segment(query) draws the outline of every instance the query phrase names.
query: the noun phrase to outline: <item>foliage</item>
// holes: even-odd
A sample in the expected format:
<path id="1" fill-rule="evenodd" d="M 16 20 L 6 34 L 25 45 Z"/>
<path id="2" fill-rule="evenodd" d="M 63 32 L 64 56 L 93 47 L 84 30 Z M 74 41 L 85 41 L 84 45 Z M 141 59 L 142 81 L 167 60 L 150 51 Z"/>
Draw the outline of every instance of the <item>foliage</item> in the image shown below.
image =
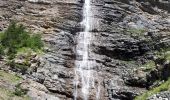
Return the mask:
<path id="1" fill-rule="evenodd" d="M 155 68 L 156 66 L 154 61 L 148 61 L 146 64 L 142 65 L 143 70 L 145 71 L 149 71 Z"/>
<path id="2" fill-rule="evenodd" d="M 166 54 L 165 58 L 170 61 L 170 51 L 166 52 Z"/>
<path id="3" fill-rule="evenodd" d="M 135 100 L 145 100 L 149 97 L 155 94 L 160 92 L 169 90 L 170 88 L 170 79 L 168 80 L 159 86 L 152 89 L 141 95 L 136 97 Z"/>
<path id="4" fill-rule="evenodd" d="M 15 63 L 14 60 L 8 60 L 6 64 L 13 68 L 15 67 Z"/>
<path id="5" fill-rule="evenodd" d="M 13 68 L 20 69 L 21 71 L 21 72 L 25 73 L 28 68 L 28 60 L 30 59 L 26 59 L 25 63 L 23 64 L 15 64 L 14 60 L 13 60 L 21 49 L 26 48 L 30 48 L 26 51 L 24 51 L 24 53 L 32 51 L 37 52 L 41 51 L 43 46 L 44 46 L 42 41 L 41 39 L 41 35 L 39 34 L 34 34 L 29 31 L 26 31 L 26 28 L 21 24 L 16 24 L 18 23 L 14 22 L 15 21 L 11 22 L 8 28 L 2 33 L 0 33 L 0 43 L 1 41 L 0 48 L 0 55 L 4 54 L 4 51 L 6 51 L 5 53 L 7 56 L 9 61 L 8 62 L 9 65 Z"/>
<path id="6" fill-rule="evenodd" d="M 0 73 L 0 79 L 7 81 L 13 84 L 15 84 L 22 80 L 22 78 L 14 74 L 8 73 L 4 71 L 1 70 Z"/>
<path id="7" fill-rule="evenodd" d="M 165 48 L 167 49 L 161 49 L 161 50 L 156 52 L 157 57 L 160 58 L 167 60 L 169 60 L 170 62 L 170 48 Z"/>
<path id="8" fill-rule="evenodd" d="M 16 96 L 13 92 L 13 91 L 4 87 L 0 87 L 0 100 L 31 100 L 31 98 L 26 95 L 22 96 Z"/>
<path id="9" fill-rule="evenodd" d="M 15 69 L 20 69 L 20 71 L 22 74 L 26 74 L 25 73 L 29 67 L 27 65 L 19 64 L 15 64 Z"/>
<path id="10" fill-rule="evenodd" d="M 155 56 L 157 59 L 161 59 L 162 64 L 163 63 L 167 61 L 170 61 L 170 50 L 168 49 L 160 49 L 159 51 L 155 51 Z M 144 68 L 145 71 L 149 71 L 155 68 L 156 67 L 155 62 L 156 61 L 152 61 L 152 60 L 148 62 L 141 67 Z"/>
<path id="11" fill-rule="evenodd" d="M 14 90 L 10 88 L 5 86 L 4 88 L 4 84 L 0 84 L 0 100 L 30 100 L 30 98 L 26 95 L 24 94 L 26 94 L 26 90 L 21 89 L 19 85 L 16 85 L 16 88 L 14 92 Z M 0 70 L 0 80 L 2 80 L 2 83 L 9 83 L 14 86 L 15 84 L 19 84 L 19 82 L 23 81 L 21 80 L 23 79 L 15 74 L 13 74 L 3 71 L 4 70 Z"/>
<path id="12" fill-rule="evenodd" d="M 9 65 L 11 68 L 19 70 L 22 74 L 26 74 L 25 73 L 29 67 L 27 64 L 29 63 L 25 62 L 22 64 L 18 64 L 13 61 L 15 60 L 8 60 L 7 65 Z"/>
<path id="13" fill-rule="evenodd" d="M 22 96 L 26 95 L 27 91 L 26 89 L 22 89 L 20 86 L 20 84 L 17 84 L 16 87 L 15 91 L 13 93 L 17 96 Z"/>
<path id="14" fill-rule="evenodd" d="M 133 34 L 131 35 L 143 36 L 146 31 L 146 30 L 142 28 L 137 28 L 139 29 L 135 28 L 131 28 L 126 30 L 127 32 Z"/>
<path id="15" fill-rule="evenodd" d="M 4 55 L 4 48 L 0 43 L 0 56 Z"/>
<path id="16" fill-rule="evenodd" d="M 4 55 L 4 48 L 2 44 L 0 44 L 0 56 Z M 4 33 L 0 32 L 0 41 L 2 38 L 3 34 Z"/>
<path id="17" fill-rule="evenodd" d="M 40 34 L 36 34 L 34 35 L 30 38 L 27 39 L 26 43 L 26 47 L 29 47 L 34 50 L 38 49 L 42 49 L 40 48 L 43 47 L 43 43 L 42 43 Z"/>
<path id="18" fill-rule="evenodd" d="M 2 45 L 3 46 L 8 50 L 7 55 L 11 57 L 8 58 L 12 58 L 11 59 L 15 57 L 15 53 L 16 54 L 18 49 L 23 47 L 27 47 L 33 49 L 33 50 L 40 49 L 43 47 L 43 41 L 42 43 L 41 36 L 39 34 L 31 35 L 29 35 L 34 33 L 28 32 L 27 32 L 25 27 L 21 24 L 19 25 L 18 26 L 16 22 L 11 22 L 11 23 L 7 29 L 1 37 L 1 41 Z"/>

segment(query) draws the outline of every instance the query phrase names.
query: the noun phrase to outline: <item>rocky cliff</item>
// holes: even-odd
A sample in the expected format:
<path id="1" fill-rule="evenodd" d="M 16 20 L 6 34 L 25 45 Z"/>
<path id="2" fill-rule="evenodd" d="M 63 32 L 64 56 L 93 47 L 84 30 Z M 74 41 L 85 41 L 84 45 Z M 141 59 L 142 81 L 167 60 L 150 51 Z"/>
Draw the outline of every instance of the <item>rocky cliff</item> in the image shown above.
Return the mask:
<path id="1" fill-rule="evenodd" d="M 140 81 L 140 77 L 145 78 L 145 72 L 138 70 L 142 65 L 148 62 L 148 60 L 154 60 L 155 56 L 154 51 L 170 46 L 170 17 L 169 13 L 170 7 L 170 2 L 166 0 L 157 1 L 159 0 L 92 0 L 92 7 L 91 12 L 93 13 L 91 25 L 92 27 L 91 31 L 93 38 L 93 40 L 90 46 L 91 50 L 90 55 L 90 59 L 94 61 L 93 68 L 95 73 L 97 73 L 101 84 L 101 100 L 132 100 L 137 95 L 144 92 L 148 86 L 148 81 L 144 79 Z M 31 30 L 35 32 L 39 32 L 43 34 L 43 39 L 47 46 L 45 54 L 41 58 L 41 63 L 36 72 L 26 75 L 25 76 L 43 85 L 48 89 L 45 92 L 49 95 L 37 100 L 72 100 L 74 96 L 73 97 L 74 88 L 73 83 L 75 75 L 74 76 L 75 61 L 80 60 L 76 56 L 75 48 L 77 43 L 76 42 L 77 35 L 82 32 L 83 28 L 80 24 L 82 20 L 82 11 L 84 0 L 0 0 L 0 30 L 4 30 L 8 25 L 11 20 L 16 20 L 28 27 Z M 94 93 L 91 92 L 90 100 L 94 100 Z M 138 76 L 131 77 L 131 74 L 136 71 Z M 81 95 L 78 100 L 82 100 Z M 47 97 L 50 95 L 51 99 Z"/>

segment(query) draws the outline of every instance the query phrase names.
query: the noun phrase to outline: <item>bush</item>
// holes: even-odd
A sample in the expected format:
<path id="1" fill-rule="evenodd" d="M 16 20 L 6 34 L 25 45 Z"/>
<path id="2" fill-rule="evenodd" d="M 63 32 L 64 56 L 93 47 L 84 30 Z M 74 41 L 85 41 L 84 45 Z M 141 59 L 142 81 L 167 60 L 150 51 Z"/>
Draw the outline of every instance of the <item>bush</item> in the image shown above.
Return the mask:
<path id="1" fill-rule="evenodd" d="M 41 40 L 41 36 L 38 34 L 32 36 L 28 39 L 27 39 L 26 43 L 26 47 L 29 47 L 34 50 L 41 49 L 42 46 L 43 48 L 43 44 Z"/>
<path id="2" fill-rule="evenodd" d="M 13 68 L 15 67 L 15 63 L 14 60 L 10 60 L 7 62 L 7 66 L 8 65 Z"/>
<path id="3" fill-rule="evenodd" d="M 165 48 L 167 49 L 162 49 L 159 51 L 155 52 L 158 58 L 161 58 L 165 60 L 165 61 L 169 60 L 170 62 L 170 48 Z"/>
<path id="4" fill-rule="evenodd" d="M 8 55 L 8 59 L 11 60 L 13 60 L 15 57 L 16 56 L 15 53 L 9 53 Z"/>
<path id="5" fill-rule="evenodd" d="M 0 47 L 0 54 L 1 58 L 3 54 L 4 56 L 4 48 L 1 44 Z"/>
<path id="6" fill-rule="evenodd" d="M 17 96 L 22 96 L 26 95 L 27 91 L 26 89 L 22 89 L 20 86 L 20 84 L 18 84 L 17 83 L 16 88 L 13 94 L 15 94 Z"/>
<path id="7" fill-rule="evenodd" d="M 18 69 L 23 73 L 25 73 L 27 71 L 28 67 L 28 60 L 29 60 L 28 58 L 24 64 L 15 64 L 14 59 L 21 48 L 27 48 L 31 49 L 27 52 L 33 51 L 32 50 L 36 52 L 37 51 L 41 50 L 42 46 L 43 48 L 43 43 L 41 39 L 41 35 L 39 34 L 34 34 L 29 31 L 26 31 L 26 28 L 21 24 L 17 24 L 17 23 L 13 21 L 14 22 L 11 22 L 8 28 L 2 33 L 0 33 L 0 39 L 1 43 L 0 48 L 0 55 L 3 54 L 4 48 L 6 52 L 5 53 L 7 56 L 9 60 L 8 64 L 13 68 L 18 70 Z M 25 53 L 27 53 L 26 51 Z"/>
<path id="8" fill-rule="evenodd" d="M 4 46 L 7 50 L 8 48 L 7 56 L 8 54 L 8 56 L 12 54 L 13 55 L 15 55 L 16 54 L 18 49 L 20 48 L 27 47 L 33 49 L 33 50 L 40 49 L 43 47 L 43 42 L 41 40 L 41 36 L 39 34 L 33 35 L 32 36 L 30 35 L 34 33 L 28 32 L 27 32 L 25 27 L 21 24 L 19 25 L 18 26 L 16 22 L 11 22 L 11 23 L 7 29 L 3 34 L 1 37 L 1 42 L 3 47 Z"/>
<path id="9" fill-rule="evenodd" d="M 155 62 L 153 61 L 149 61 L 143 65 L 141 66 L 145 69 L 142 70 L 148 72 L 154 69 L 155 68 L 156 68 Z"/>
<path id="10" fill-rule="evenodd" d="M 28 66 L 26 65 L 19 64 L 15 64 L 15 69 L 20 69 L 20 72 L 23 74 L 25 74 L 28 68 Z"/>

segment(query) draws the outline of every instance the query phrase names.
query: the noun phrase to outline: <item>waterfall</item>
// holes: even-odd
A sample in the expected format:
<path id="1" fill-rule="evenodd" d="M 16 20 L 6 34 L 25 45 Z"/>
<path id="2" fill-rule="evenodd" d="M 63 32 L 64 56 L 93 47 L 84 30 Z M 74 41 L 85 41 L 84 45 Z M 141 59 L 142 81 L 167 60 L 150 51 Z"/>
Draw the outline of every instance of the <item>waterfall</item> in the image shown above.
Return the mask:
<path id="1" fill-rule="evenodd" d="M 75 65 L 76 63 L 75 76 L 76 74 L 74 81 L 74 87 L 75 85 L 74 94 L 74 100 L 76 100 L 80 91 L 78 91 L 79 84 L 81 87 L 81 95 L 84 100 L 88 100 L 89 96 L 90 89 L 95 88 L 94 76 L 93 76 L 94 74 L 92 69 L 93 65 L 93 61 L 89 59 L 90 46 L 92 38 L 92 36 L 91 32 L 89 32 L 91 28 L 91 22 L 92 24 L 91 16 L 92 18 L 91 9 L 91 0 L 85 0 L 83 8 L 83 21 L 81 23 L 82 27 L 84 27 L 84 31 L 79 33 L 79 36 L 77 38 L 77 42 L 76 51 L 77 55 L 79 55 L 81 59 L 82 60 L 76 61 Z M 99 99 L 99 92 L 96 92 L 96 99 Z M 99 86 L 96 90 L 97 91 L 99 90 Z"/>

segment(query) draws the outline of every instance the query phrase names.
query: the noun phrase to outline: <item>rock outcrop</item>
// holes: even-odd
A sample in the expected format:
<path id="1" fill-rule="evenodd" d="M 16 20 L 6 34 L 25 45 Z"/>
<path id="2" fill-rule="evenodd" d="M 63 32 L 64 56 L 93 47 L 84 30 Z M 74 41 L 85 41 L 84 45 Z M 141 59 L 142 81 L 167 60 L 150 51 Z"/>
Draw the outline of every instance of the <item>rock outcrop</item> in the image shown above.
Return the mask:
<path id="1" fill-rule="evenodd" d="M 170 95 L 169 91 L 165 91 L 157 94 L 155 94 L 147 99 L 148 100 L 159 100 L 168 99 L 166 100 L 170 99 Z"/>
<path id="2" fill-rule="evenodd" d="M 147 1 L 139 0 L 92 0 L 92 7 L 91 12 L 93 13 L 91 25 L 92 29 L 89 31 L 92 33 L 93 39 L 90 49 L 90 59 L 94 61 L 93 68 L 95 73 L 97 73 L 101 84 L 101 100 L 132 100 L 137 95 L 147 90 L 139 85 L 131 86 L 125 82 L 124 77 L 133 69 L 148 61 L 146 60 L 151 59 L 154 57 L 153 51 L 163 47 L 167 47 L 170 46 L 169 30 L 170 28 L 170 17 L 168 12 L 169 2 L 166 0 L 162 0 L 162 2 L 158 2 L 158 0 L 151 0 Z M 14 19 L 25 25 L 35 32 L 39 32 L 43 34 L 43 39 L 49 49 L 46 49 L 46 53 L 42 56 L 40 61 L 41 63 L 37 71 L 32 73 L 29 77 L 45 86 L 50 94 L 61 100 L 71 100 L 75 96 L 73 95 L 74 89 L 73 83 L 75 75 L 74 76 L 75 61 L 77 60 L 75 51 L 77 34 L 79 34 L 84 29 L 80 26 L 82 19 L 82 9 L 84 1 L 82 0 L 0 0 L 0 30 L 4 30 L 10 21 Z M 91 93 L 91 97 L 93 97 L 94 93 Z M 160 5 L 162 5 L 168 6 L 166 7 Z"/>

